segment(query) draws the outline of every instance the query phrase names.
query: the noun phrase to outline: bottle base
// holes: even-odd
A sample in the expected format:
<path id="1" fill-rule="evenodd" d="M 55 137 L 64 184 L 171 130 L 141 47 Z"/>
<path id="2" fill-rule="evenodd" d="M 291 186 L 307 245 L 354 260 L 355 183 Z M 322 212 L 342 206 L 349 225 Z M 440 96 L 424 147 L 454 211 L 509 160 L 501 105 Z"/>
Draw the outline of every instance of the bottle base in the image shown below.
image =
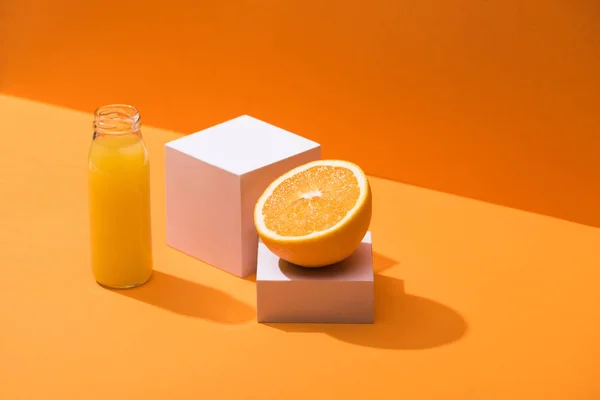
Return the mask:
<path id="1" fill-rule="evenodd" d="M 96 280 L 96 283 L 100 286 L 107 289 L 119 290 L 132 289 L 140 286 L 148 282 L 152 276 L 152 272 L 147 279 L 143 281 L 136 283 L 128 285 L 120 286 L 122 285 L 111 285 L 103 283 L 100 282 Z"/>

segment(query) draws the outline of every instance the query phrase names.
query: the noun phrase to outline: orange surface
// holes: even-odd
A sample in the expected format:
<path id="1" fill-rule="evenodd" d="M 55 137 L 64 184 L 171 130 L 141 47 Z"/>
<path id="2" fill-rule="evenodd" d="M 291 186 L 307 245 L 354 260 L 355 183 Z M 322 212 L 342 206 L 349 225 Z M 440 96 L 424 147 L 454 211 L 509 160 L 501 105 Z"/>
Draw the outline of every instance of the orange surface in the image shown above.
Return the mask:
<path id="1" fill-rule="evenodd" d="M 325 0 L 196 0 L 59 0 L 0 0 L 0 91 L 87 111 L 105 103 L 123 102 L 137 105 L 150 124 L 188 134 L 247 112 L 323 143 L 323 156 L 357 161 L 370 174 L 600 227 L 600 138 L 600 7 L 597 0 L 375 0 L 371 1 Z"/>
<path id="2" fill-rule="evenodd" d="M 0 267 L 0 399 L 28 399 L 342 399 L 391 399 L 498 400 L 502 399 L 587 400 L 600 398 L 600 249 L 600 229 L 380 179 L 371 178 L 374 202 L 373 230 L 376 268 L 376 324 L 367 326 L 315 325 L 263 325 L 255 322 L 255 284 L 207 266 L 165 246 L 163 144 L 178 134 L 148 127 L 144 129 L 152 164 L 154 249 L 157 273 L 148 285 L 129 291 L 113 292 L 95 285 L 89 266 L 86 161 L 93 115 L 0 95 L 0 129 L 4 151 L 0 160 Z"/>

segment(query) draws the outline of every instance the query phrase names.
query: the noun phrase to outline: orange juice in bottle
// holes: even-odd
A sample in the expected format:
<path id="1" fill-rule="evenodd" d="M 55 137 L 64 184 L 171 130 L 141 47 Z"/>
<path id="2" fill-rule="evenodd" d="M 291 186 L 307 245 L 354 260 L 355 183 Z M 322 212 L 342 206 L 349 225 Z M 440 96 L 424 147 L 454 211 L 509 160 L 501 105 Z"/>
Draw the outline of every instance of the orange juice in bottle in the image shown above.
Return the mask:
<path id="1" fill-rule="evenodd" d="M 92 272 L 97 282 L 102 286 L 119 289 L 136 287 L 144 283 L 150 278 L 153 269 L 151 228 L 149 160 L 147 150 L 140 131 L 141 119 L 137 110 L 132 106 L 116 104 L 102 107 L 95 111 L 93 140 L 89 152 L 88 162 L 89 206 Z"/>

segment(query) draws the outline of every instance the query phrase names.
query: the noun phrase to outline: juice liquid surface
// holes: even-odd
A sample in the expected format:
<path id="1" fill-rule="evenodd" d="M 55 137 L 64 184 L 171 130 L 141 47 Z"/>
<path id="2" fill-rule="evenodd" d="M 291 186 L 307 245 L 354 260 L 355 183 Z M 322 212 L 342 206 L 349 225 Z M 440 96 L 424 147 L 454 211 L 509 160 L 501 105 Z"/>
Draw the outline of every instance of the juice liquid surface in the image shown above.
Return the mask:
<path id="1" fill-rule="evenodd" d="M 96 137 L 90 148 L 88 171 L 91 250 L 91 260 L 92 270 L 97 282 L 102 285 L 115 288 L 135 287 L 147 281 L 151 276 L 153 267 L 151 229 L 149 163 L 147 151 L 142 138 L 136 135 L 109 135 Z"/>

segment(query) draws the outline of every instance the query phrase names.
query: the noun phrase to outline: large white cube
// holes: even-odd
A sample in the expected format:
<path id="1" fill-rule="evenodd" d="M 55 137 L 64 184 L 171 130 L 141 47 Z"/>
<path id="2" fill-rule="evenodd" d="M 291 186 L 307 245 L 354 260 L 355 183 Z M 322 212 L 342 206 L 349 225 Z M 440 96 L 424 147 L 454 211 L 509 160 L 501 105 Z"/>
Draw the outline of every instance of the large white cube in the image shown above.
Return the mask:
<path id="1" fill-rule="evenodd" d="M 341 262 L 330 266 L 318 268 L 306 268 L 297 266 L 282 260 L 270 251 L 263 243 L 259 243 L 257 278 L 257 322 L 282 323 L 374 323 L 374 275 L 372 259 L 372 239 L 369 231 L 356 251 L 349 257 Z"/>
<path id="2" fill-rule="evenodd" d="M 169 246 L 242 278 L 256 272 L 258 238 L 253 221 L 254 206 L 258 198 L 272 181 L 284 173 L 297 166 L 321 158 L 321 146 L 315 142 L 249 116 L 242 116 L 199 132 L 177 139 L 166 144 L 165 152 L 166 184 L 166 239 Z"/>

